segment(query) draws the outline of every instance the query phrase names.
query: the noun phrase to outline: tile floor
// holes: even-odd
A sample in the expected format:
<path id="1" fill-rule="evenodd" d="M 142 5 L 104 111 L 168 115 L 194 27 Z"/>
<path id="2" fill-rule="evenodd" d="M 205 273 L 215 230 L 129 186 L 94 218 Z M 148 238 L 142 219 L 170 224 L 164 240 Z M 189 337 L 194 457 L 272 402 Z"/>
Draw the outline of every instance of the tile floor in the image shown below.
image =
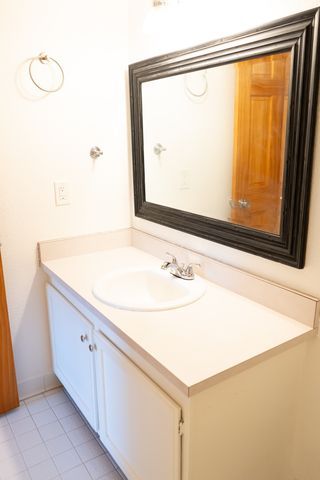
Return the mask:
<path id="1" fill-rule="evenodd" d="M 122 480 L 123 478 L 108 456 L 107 452 L 100 446 L 95 435 L 89 428 L 72 403 L 62 389 L 56 389 L 41 395 L 36 396 L 21 402 L 20 407 L 6 414 L 0 416 L 0 480 Z"/>

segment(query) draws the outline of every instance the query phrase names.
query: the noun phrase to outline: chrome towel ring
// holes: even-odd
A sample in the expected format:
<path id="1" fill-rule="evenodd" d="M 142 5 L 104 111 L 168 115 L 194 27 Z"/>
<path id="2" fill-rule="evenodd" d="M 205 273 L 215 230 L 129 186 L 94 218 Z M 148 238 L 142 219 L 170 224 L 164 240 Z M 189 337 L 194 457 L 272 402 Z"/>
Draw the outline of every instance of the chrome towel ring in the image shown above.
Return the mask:
<path id="1" fill-rule="evenodd" d="M 184 76 L 184 82 L 185 88 L 187 92 L 191 97 L 195 97 L 199 98 L 203 97 L 207 94 L 208 90 L 207 70 L 203 70 L 197 72 L 201 77 L 199 75 L 199 79 L 201 83 L 200 86 L 195 87 L 190 84 L 188 74 L 187 72 Z"/>
<path id="2" fill-rule="evenodd" d="M 38 56 L 33 58 L 30 62 L 29 67 L 29 71 L 30 77 L 32 81 L 36 86 L 36 87 L 45 92 L 50 93 L 56 92 L 62 88 L 64 81 L 64 73 L 62 68 L 58 61 L 48 56 L 45 52 L 41 52 Z M 32 66 L 35 61 L 38 61 L 43 64 L 52 62 L 57 66 L 59 70 L 61 75 L 61 79 L 60 82 L 56 88 L 51 89 L 47 89 L 43 87 L 35 80 L 33 75 L 32 72 Z"/>

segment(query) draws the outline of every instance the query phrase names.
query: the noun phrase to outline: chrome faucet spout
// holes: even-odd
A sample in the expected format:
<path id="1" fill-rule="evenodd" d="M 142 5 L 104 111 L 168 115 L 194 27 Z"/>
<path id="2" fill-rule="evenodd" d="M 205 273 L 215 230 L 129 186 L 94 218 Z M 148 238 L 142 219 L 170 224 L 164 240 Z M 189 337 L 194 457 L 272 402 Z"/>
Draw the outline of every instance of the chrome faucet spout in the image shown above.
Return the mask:
<path id="1" fill-rule="evenodd" d="M 161 269 L 168 270 L 172 275 L 185 280 L 190 280 L 194 279 L 194 275 L 193 266 L 194 265 L 200 266 L 200 264 L 183 264 L 179 265 L 175 256 L 170 253 L 167 252 L 167 256 L 168 255 L 172 257 L 171 261 L 164 261 L 162 265 L 161 264 Z"/>

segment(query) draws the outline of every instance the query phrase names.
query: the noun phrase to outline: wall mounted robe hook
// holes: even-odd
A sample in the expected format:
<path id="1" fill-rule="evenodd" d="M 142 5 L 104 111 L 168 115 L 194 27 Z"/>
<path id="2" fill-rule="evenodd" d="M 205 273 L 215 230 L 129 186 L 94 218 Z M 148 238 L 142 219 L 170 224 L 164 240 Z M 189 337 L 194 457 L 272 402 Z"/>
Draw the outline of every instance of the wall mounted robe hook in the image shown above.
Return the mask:
<path id="1" fill-rule="evenodd" d="M 166 149 L 162 144 L 158 143 L 156 143 L 153 148 L 153 151 L 155 155 L 160 156 L 163 151 L 166 151 Z"/>
<path id="2" fill-rule="evenodd" d="M 90 157 L 95 160 L 96 159 L 100 157 L 102 154 L 103 156 L 103 152 L 99 147 L 95 146 L 96 147 L 92 147 L 90 151 Z"/>

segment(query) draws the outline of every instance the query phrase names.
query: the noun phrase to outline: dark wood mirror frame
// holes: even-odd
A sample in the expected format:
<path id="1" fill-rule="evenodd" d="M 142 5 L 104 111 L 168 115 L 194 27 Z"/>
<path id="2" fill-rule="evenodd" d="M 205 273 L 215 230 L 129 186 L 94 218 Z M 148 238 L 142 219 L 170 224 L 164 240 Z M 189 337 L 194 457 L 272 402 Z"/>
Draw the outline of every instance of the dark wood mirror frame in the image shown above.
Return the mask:
<path id="1" fill-rule="evenodd" d="M 313 9 L 264 25 L 259 28 L 244 33 L 191 48 L 145 60 L 129 66 L 132 144 L 135 212 L 135 216 L 231 247 L 238 249 L 298 268 L 304 267 L 307 234 L 314 137 L 315 130 L 319 73 L 319 9 Z M 292 59 L 287 128 L 283 196 L 280 234 L 276 235 L 220 220 L 152 203 L 146 201 L 143 138 L 142 97 L 142 83 L 149 81 L 183 73 L 285 51 L 291 51 Z"/>

